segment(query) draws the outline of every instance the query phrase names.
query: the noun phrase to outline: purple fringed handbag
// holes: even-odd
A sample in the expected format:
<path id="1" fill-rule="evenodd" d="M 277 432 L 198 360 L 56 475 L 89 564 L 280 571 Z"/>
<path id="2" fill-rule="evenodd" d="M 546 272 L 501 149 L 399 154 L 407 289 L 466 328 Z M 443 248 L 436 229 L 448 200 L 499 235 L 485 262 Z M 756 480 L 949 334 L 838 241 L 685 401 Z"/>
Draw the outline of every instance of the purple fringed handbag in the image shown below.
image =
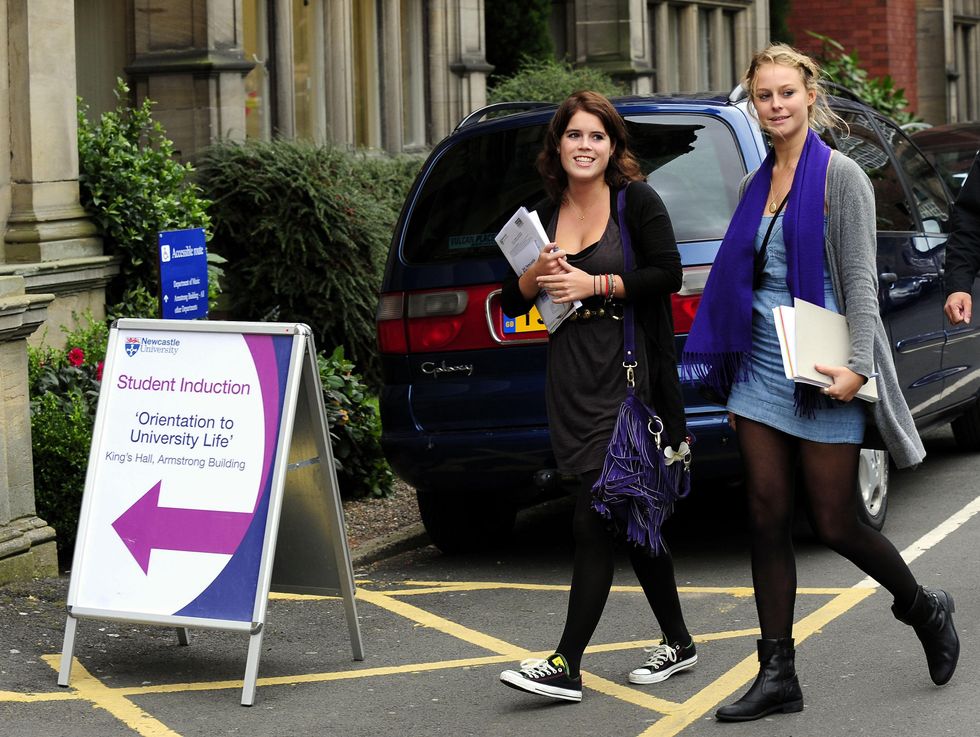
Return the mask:
<path id="1" fill-rule="evenodd" d="M 682 440 L 676 450 L 668 444 L 661 418 L 634 393 L 634 371 L 637 366 L 635 350 L 634 313 L 632 306 L 627 304 L 624 311 L 624 367 L 626 371 L 627 395 L 621 406 L 607 452 L 601 476 L 592 488 L 592 507 L 632 543 L 656 555 L 665 550 L 660 527 L 672 512 L 675 502 L 689 494 L 691 454 L 688 437 Z M 625 223 L 625 188 L 618 193 L 617 206 L 625 272 L 633 269 L 633 254 L 630 235 Z"/>

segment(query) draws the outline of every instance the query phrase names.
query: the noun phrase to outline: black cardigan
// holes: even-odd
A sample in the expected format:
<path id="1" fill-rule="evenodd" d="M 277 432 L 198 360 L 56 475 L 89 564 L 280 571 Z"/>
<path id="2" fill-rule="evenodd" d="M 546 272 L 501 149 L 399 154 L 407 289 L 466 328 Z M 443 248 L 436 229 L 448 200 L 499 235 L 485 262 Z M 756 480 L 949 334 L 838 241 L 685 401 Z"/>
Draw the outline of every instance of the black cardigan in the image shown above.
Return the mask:
<path id="1" fill-rule="evenodd" d="M 686 434 L 683 397 L 678 376 L 670 295 L 680 289 L 682 282 L 682 266 L 668 213 L 659 195 L 644 182 L 634 182 L 627 186 L 625 217 L 632 241 L 636 266 L 634 270 L 621 276 L 625 291 L 625 300 L 633 304 L 636 316 L 646 337 L 653 407 L 664 421 L 670 444 L 675 447 Z M 517 275 L 512 274 L 503 283 L 501 301 L 503 311 L 509 318 L 526 314 L 534 302 L 524 298 L 519 288 Z M 549 224 L 554 214 L 556 204 L 547 199 L 535 207 L 542 223 Z M 610 189 L 610 211 L 615 218 L 617 191 Z M 621 363 L 621 355 L 609 358 Z"/>
<path id="2" fill-rule="evenodd" d="M 965 182 L 952 208 L 951 233 L 946 245 L 946 261 L 945 265 L 946 295 L 956 292 L 971 293 L 974 280 L 980 269 L 980 156 L 976 156 Z"/>

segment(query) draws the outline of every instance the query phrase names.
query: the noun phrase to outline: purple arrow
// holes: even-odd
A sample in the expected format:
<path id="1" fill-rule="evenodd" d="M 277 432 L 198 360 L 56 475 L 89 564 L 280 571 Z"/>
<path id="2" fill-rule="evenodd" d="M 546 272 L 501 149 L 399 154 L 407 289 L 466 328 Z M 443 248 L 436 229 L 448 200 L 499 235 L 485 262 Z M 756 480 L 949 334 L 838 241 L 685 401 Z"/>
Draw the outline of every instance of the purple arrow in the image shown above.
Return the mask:
<path id="1" fill-rule="evenodd" d="M 148 574 L 151 550 L 159 549 L 232 555 L 241 541 L 253 517 L 253 513 L 245 513 L 165 507 L 159 506 L 160 481 L 111 524 L 143 571 Z"/>

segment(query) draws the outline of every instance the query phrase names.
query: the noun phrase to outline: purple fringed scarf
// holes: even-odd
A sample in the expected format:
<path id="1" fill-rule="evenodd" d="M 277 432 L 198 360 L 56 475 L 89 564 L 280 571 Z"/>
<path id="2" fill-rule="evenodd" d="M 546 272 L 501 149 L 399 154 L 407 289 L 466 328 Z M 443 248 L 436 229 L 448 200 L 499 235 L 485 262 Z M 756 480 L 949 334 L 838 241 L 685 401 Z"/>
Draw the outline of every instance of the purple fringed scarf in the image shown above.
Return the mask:
<path id="1" fill-rule="evenodd" d="M 772 149 L 753 177 L 736 209 L 714 262 L 682 355 L 682 379 L 703 384 L 720 396 L 727 397 L 735 380 L 746 376 L 748 369 L 747 357 L 752 349 L 752 278 L 755 241 L 770 187 L 774 156 Z M 823 307 L 824 239 L 824 208 L 827 170 L 832 150 L 811 129 L 807 136 L 790 191 L 783 222 L 783 231 L 787 254 L 787 284 L 792 295 Z M 795 395 L 797 408 L 808 414 L 812 402 L 798 390 Z"/>

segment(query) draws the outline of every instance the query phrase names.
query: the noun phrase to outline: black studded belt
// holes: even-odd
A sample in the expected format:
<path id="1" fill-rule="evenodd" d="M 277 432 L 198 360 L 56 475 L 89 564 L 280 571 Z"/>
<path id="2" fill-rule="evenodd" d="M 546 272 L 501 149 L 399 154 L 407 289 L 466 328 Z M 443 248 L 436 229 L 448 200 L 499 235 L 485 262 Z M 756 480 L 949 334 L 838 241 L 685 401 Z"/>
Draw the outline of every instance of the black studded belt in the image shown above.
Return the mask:
<path id="1" fill-rule="evenodd" d="M 607 318 L 618 320 L 623 319 L 623 303 L 619 302 L 608 302 L 596 307 L 580 307 L 568 318 L 573 321 Z"/>

